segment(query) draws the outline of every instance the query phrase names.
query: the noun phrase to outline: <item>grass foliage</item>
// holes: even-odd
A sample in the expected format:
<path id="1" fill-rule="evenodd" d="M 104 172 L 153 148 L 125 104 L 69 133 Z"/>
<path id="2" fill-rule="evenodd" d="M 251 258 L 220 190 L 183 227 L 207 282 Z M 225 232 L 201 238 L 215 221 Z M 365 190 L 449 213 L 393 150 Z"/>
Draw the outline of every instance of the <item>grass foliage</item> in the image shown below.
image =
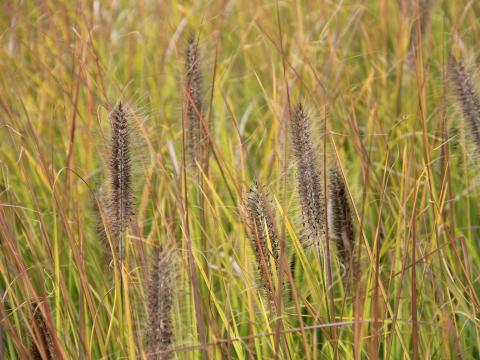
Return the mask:
<path id="1" fill-rule="evenodd" d="M 174 1 L 132 0 L 110 1 L 2 1 L 0 12 L 0 358 L 15 359 L 435 359 L 480 358 L 479 152 L 480 101 L 476 92 L 480 30 L 480 3 L 466 0 L 284 1 Z"/>

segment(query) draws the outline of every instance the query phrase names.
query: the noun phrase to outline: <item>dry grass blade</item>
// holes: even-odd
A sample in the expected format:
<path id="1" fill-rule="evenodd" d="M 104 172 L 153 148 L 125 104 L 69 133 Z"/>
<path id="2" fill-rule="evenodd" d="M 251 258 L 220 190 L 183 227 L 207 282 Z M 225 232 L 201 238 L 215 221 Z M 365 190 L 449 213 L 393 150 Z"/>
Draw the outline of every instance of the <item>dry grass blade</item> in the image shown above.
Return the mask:
<path id="1" fill-rule="evenodd" d="M 325 217 L 326 210 L 324 198 L 324 191 L 322 183 L 323 175 L 322 169 L 313 145 L 311 137 L 311 126 L 309 117 L 301 104 L 298 104 L 293 113 L 291 124 L 292 140 L 297 169 L 297 181 L 305 233 L 304 236 L 304 246 L 307 247 L 313 244 L 319 249 L 322 239 L 324 239 L 326 234 Z"/>
<path id="2" fill-rule="evenodd" d="M 167 351 L 172 343 L 173 335 L 173 330 L 171 317 L 172 301 L 173 296 L 172 291 L 172 267 L 171 254 L 161 250 L 158 250 L 154 252 L 148 291 L 148 327 L 146 333 L 146 340 L 147 350 L 151 359 L 165 360 L 172 358 L 172 353 Z"/>
<path id="3" fill-rule="evenodd" d="M 453 84 L 457 100 L 463 114 L 463 117 L 469 128 L 472 137 L 478 151 L 480 151 L 480 100 L 471 79 L 470 75 L 467 71 L 464 64 L 460 61 L 456 60 L 452 55 L 449 60 L 449 68 L 450 78 Z"/>

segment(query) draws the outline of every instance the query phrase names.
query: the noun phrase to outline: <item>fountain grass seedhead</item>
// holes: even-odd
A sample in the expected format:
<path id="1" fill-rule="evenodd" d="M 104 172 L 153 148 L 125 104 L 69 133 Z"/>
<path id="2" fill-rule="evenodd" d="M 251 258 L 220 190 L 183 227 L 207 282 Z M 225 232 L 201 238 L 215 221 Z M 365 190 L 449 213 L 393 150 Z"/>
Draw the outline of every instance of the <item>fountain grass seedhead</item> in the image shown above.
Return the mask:
<path id="1" fill-rule="evenodd" d="M 191 166 L 196 166 L 197 162 L 203 165 L 207 143 L 207 136 L 205 131 L 202 127 L 202 122 L 206 121 L 203 117 L 203 98 L 204 98 L 202 82 L 201 59 L 197 36 L 191 35 L 188 41 L 185 52 L 185 70 L 184 93 L 186 124 L 186 149 L 188 156 L 188 161 Z"/>
<path id="2" fill-rule="evenodd" d="M 299 193 L 299 199 L 302 213 L 304 233 L 302 237 L 303 246 L 307 248 L 313 245 L 319 248 L 322 241 L 325 237 L 326 233 L 326 209 L 324 196 L 323 175 L 323 170 L 314 147 L 311 137 L 311 126 L 310 119 L 302 104 L 300 102 L 294 110 L 290 121 L 294 156 L 296 161 L 297 173 L 297 185 Z"/>
<path id="3" fill-rule="evenodd" d="M 331 239 L 333 239 L 336 244 L 337 251 L 342 265 L 346 270 L 350 269 L 353 262 L 354 254 L 355 237 L 354 228 L 352 220 L 352 212 L 345 182 L 343 177 L 337 166 L 333 166 L 330 170 L 329 183 L 329 200 L 330 206 L 329 211 Z"/>
<path id="4" fill-rule="evenodd" d="M 454 56 L 450 56 L 448 65 L 450 78 L 453 86 L 457 101 L 461 109 L 465 123 L 469 129 L 474 143 L 478 152 L 480 150 L 480 99 L 474 86 L 470 75 L 466 69 L 465 65 L 460 61 L 457 60 Z"/>
<path id="5" fill-rule="evenodd" d="M 53 337 L 48 326 L 40 308 L 41 304 L 35 301 L 31 305 L 32 310 L 34 326 L 33 327 L 37 341 L 32 343 L 31 350 L 31 358 L 35 360 L 40 360 L 44 359 L 51 360 L 58 359 Z"/>
<path id="6" fill-rule="evenodd" d="M 109 161 L 109 172 L 110 184 L 107 213 L 109 233 L 116 245 L 119 259 L 122 258 L 124 243 L 123 236 L 130 224 L 133 213 L 133 200 L 131 166 L 130 141 L 130 133 L 128 116 L 123 104 L 119 102 L 110 115 L 111 123 L 111 145 Z"/>
<path id="7" fill-rule="evenodd" d="M 261 280 L 264 288 L 267 292 L 270 301 L 273 305 L 274 297 L 273 274 L 271 264 L 271 258 L 277 265 L 279 258 L 279 238 L 271 205 L 262 187 L 254 185 L 250 189 L 247 196 L 247 208 L 249 220 L 249 225 L 252 241 L 253 248 L 255 249 L 255 253 Z M 268 245 L 270 242 L 270 248 Z"/>
<path id="8" fill-rule="evenodd" d="M 168 351 L 173 340 L 173 329 L 171 316 L 173 293 L 172 283 L 173 269 L 171 254 L 165 250 L 159 249 L 155 249 L 152 259 L 150 279 L 148 286 L 148 325 L 146 331 L 146 345 L 148 353 L 151 354 L 148 358 L 161 360 L 172 359 L 173 353 Z"/>

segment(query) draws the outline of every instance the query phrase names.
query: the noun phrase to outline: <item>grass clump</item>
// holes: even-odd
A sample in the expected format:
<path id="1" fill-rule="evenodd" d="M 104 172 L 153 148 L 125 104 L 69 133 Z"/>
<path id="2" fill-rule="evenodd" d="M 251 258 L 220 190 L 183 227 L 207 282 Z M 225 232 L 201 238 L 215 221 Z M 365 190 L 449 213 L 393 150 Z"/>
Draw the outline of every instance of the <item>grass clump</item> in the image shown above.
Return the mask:
<path id="1" fill-rule="evenodd" d="M 0 5 L 0 110 L 0 358 L 131 359 L 431 359 L 480 359 L 479 198 L 477 159 L 480 146 L 480 103 L 472 65 L 450 54 L 466 54 L 473 50 L 480 35 L 480 4 L 476 1 L 322 1 L 318 7 L 311 2 L 220 1 L 198 2 L 153 1 L 79 2 L 59 0 L 10 2 Z M 268 187 L 259 184 L 249 189 L 253 179 L 268 179 Z M 471 151 L 458 129 L 477 147 Z M 456 117 L 463 117 L 463 127 L 452 126 Z M 308 116 L 317 113 L 328 108 L 328 117 Z M 105 173 L 106 182 L 99 188 L 97 180 Z"/>

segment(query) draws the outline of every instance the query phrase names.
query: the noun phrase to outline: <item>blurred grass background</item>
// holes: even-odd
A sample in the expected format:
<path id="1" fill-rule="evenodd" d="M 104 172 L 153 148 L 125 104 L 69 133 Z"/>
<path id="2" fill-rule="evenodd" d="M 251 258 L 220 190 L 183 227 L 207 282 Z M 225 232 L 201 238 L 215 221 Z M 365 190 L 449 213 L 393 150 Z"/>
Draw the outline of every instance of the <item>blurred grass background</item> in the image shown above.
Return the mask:
<path id="1" fill-rule="evenodd" d="M 475 69 L 478 62 L 477 40 L 480 36 L 480 4 L 471 0 L 432 0 L 427 24 L 423 29 L 420 2 L 409 0 L 389 1 L 103 1 L 4 1 L 0 6 L 0 225 L 1 355 L 8 359 L 28 358 L 33 336 L 31 304 L 39 299 L 46 303 L 58 339 L 59 357 L 89 359 L 147 358 L 143 336 L 146 306 L 145 291 L 150 253 L 158 245 L 173 247 L 175 286 L 173 317 L 175 333 L 174 356 L 180 359 L 219 358 L 364 359 L 476 359 L 480 358 L 478 217 L 478 160 L 454 103 L 447 75 L 448 55 L 454 53 Z M 328 157 L 340 161 L 355 209 L 356 245 L 361 248 L 360 292 L 344 291 L 338 260 L 333 257 L 333 291 L 327 288 L 325 265 L 298 244 L 301 231 L 288 132 L 288 107 L 301 99 L 313 116 L 320 153 L 327 143 Z M 127 268 L 129 300 L 125 309 L 118 306 L 119 289 L 115 285 L 96 232 L 95 194 L 105 181 L 105 145 L 109 140 L 109 112 L 120 98 L 134 110 L 134 187 L 137 226 L 130 232 Z M 273 195 L 279 228 L 285 232 L 286 257 L 296 256 L 294 281 L 288 284 L 280 314 L 270 311 L 258 283 L 257 267 L 241 210 L 245 192 L 259 178 Z M 194 179 L 183 182 L 182 109 L 183 52 L 189 35 L 198 34 L 203 60 L 206 109 L 213 124 L 210 167 L 202 188 Z M 187 242 L 191 240 L 198 287 L 190 279 Z M 201 302 L 193 297 L 197 287 Z"/>

